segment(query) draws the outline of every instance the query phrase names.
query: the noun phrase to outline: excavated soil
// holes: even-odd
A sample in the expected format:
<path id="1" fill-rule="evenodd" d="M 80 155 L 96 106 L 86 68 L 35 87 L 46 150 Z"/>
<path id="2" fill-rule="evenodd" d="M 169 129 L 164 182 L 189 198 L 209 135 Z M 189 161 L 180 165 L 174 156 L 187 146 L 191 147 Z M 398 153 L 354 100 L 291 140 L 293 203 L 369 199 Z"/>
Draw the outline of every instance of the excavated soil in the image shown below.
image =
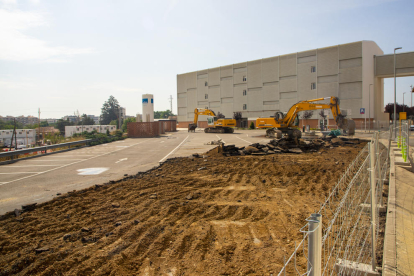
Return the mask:
<path id="1" fill-rule="evenodd" d="M 17 216 L 13 212 L 0 217 L 0 275 L 194 275 L 268 275 L 278 273 L 284 258 L 289 256 L 293 250 L 295 242 L 303 239 L 299 229 L 306 223 L 305 219 L 316 210 L 347 167 L 364 145 L 360 144 L 333 148 L 324 148 L 314 153 L 224 157 L 214 150 L 206 154 L 204 158 L 182 158 L 170 160 L 158 168 L 117 182 L 113 182 L 66 194 Z"/>

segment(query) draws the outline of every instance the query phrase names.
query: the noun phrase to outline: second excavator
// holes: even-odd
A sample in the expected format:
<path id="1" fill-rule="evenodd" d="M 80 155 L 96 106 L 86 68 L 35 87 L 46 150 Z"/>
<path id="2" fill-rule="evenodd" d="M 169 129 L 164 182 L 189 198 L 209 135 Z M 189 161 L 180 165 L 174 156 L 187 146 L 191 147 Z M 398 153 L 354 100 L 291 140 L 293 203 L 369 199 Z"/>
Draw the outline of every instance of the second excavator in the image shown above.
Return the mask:
<path id="1" fill-rule="evenodd" d="M 233 133 L 234 131 L 233 127 L 236 127 L 236 120 L 234 119 L 221 118 L 219 119 L 217 118 L 215 112 L 209 109 L 197 108 L 194 111 L 194 122 L 188 125 L 188 132 L 192 131 L 194 132 L 197 127 L 198 117 L 201 115 L 207 115 L 207 121 L 208 127 L 204 129 L 205 134 L 206 133 Z"/>
<path id="2" fill-rule="evenodd" d="M 292 106 L 287 113 L 276 112 L 275 117 L 263 118 L 258 118 L 256 121 L 256 128 L 267 128 L 267 135 L 272 136 L 281 137 L 283 133 L 288 135 L 288 138 L 292 139 L 301 137 L 301 131 L 295 127 L 295 121 L 298 122 L 298 113 L 302 111 L 325 109 L 330 109 L 337 125 L 345 133 L 349 135 L 355 135 L 355 123 L 352 119 L 346 118 L 341 113 L 339 105 L 339 98 L 335 97 L 328 97 L 324 98 L 302 101 L 297 103 Z M 323 100 L 330 100 L 330 104 L 316 103 Z"/>

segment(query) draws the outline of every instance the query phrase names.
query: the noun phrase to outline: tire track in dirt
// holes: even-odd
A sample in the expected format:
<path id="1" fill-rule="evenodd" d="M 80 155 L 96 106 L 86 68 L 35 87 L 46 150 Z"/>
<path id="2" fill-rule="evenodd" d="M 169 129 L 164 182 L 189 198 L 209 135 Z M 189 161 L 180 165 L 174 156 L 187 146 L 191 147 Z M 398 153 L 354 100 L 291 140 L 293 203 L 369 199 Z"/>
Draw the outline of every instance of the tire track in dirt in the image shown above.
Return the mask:
<path id="1" fill-rule="evenodd" d="M 158 168 L 112 184 L 104 185 L 70 193 L 38 206 L 36 210 L 24 213 L 17 218 L 11 213 L 0 218 L 0 275 L 18 274 L 23 275 L 50 275 L 54 274 L 77 275 L 180 275 L 261 274 L 276 273 L 284 259 L 303 235 L 297 230 L 304 225 L 306 217 L 316 209 L 362 146 L 352 147 L 322 149 L 323 153 L 312 153 L 296 155 L 251 156 L 226 158 L 212 151 L 206 154 L 207 158 L 182 158 L 170 160 Z M 36 254 L 34 249 L 47 248 L 45 252 Z M 297 263 L 306 266 L 306 261 L 299 258 Z"/>

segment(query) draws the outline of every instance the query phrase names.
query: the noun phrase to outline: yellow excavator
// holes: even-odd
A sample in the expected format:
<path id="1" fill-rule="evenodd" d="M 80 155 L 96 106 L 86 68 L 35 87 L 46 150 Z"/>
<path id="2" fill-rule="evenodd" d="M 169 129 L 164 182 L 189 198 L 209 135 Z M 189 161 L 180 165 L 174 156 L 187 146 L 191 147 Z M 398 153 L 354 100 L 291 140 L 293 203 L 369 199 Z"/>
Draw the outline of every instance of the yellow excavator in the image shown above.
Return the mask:
<path id="1" fill-rule="evenodd" d="M 206 133 L 233 133 L 234 131 L 233 127 L 236 127 L 236 120 L 234 119 L 221 119 L 223 118 L 218 119 L 213 111 L 209 109 L 197 108 L 194 111 L 194 123 L 190 123 L 188 127 L 188 132 L 192 131 L 195 132 L 196 127 L 197 129 L 198 116 L 203 115 L 207 115 L 207 122 L 209 126 L 209 127 L 205 128 L 204 131 Z"/>
<path id="2" fill-rule="evenodd" d="M 275 117 L 265 118 L 258 118 L 256 121 L 257 128 L 267 128 L 266 132 L 267 136 L 275 136 L 279 138 L 281 137 L 283 133 L 288 135 L 288 138 L 292 139 L 301 137 L 301 131 L 293 126 L 298 125 L 298 113 L 302 111 L 325 109 L 330 109 L 337 125 L 345 133 L 349 135 L 355 134 L 355 123 L 352 119 L 348 119 L 343 115 L 341 113 L 339 106 L 339 98 L 335 97 L 328 97 L 324 98 L 302 101 L 297 103 L 292 106 L 287 113 L 276 112 Z M 330 100 L 330 104 L 315 103 L 323 100 Z"/>

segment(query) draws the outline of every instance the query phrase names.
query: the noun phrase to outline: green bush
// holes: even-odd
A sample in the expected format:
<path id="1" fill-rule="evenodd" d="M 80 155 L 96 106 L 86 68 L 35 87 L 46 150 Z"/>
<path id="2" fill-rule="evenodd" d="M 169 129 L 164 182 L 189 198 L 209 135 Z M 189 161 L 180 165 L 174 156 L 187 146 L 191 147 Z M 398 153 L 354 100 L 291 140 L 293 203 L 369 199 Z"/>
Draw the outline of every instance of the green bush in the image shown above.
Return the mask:
<path id="1" fill-rule="evenodd" d="M 252 121 L 249 128 L 251 129 L 255 129 L 254 121 L 253 123 Z"/>

